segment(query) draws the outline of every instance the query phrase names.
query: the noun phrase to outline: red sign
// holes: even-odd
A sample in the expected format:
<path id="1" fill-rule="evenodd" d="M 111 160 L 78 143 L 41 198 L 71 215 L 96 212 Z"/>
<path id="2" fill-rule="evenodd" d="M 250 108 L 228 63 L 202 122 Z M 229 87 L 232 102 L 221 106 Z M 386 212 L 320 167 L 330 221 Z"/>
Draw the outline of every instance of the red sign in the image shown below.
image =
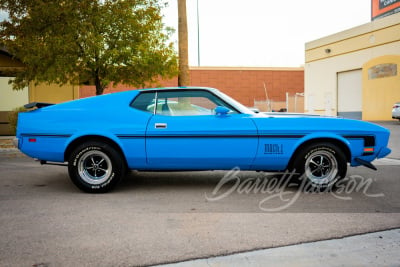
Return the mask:
<path id="1" fill-rule="evenodd" d="M 395 13 L 400 12 L 400 0 L 371 0 L 371 20 L 373 20 L 391 15 Z"/>

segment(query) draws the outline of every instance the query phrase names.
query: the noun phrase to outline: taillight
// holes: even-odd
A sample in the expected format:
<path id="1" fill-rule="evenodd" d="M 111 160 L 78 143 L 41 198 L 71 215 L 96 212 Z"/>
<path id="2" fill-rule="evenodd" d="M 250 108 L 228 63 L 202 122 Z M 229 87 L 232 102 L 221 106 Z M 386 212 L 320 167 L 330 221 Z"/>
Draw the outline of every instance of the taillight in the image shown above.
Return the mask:
<path id="1" fill-rule="evenodd" d="M 396 104 L 393 106 L 393 109 L 398 108 L 400 107 L 400 105 Z"/>

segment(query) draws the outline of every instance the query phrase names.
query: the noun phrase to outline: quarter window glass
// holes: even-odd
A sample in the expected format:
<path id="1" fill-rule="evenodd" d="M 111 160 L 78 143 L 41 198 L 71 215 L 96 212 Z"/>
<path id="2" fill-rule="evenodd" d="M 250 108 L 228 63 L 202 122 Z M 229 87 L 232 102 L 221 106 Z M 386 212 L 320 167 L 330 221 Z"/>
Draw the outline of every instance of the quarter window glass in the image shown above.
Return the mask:
<path id="1" fill-rule="evenodd" d="M 130 106 L 136 109 L 144 111 L 153 113 L 154 111 L 155 96 L 155 92 L 144 92 L 137 96 L 131 104 Z M 150 108 L 153 107 L 153 109 Z"/>

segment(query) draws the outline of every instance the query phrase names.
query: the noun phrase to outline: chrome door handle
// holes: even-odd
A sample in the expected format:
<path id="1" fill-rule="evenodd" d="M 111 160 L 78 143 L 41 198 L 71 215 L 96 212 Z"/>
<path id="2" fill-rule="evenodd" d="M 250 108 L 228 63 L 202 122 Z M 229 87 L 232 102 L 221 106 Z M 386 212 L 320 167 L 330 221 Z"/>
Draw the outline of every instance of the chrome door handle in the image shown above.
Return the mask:
<path id="1" fill-rule="evenodd" d="M 155 123 L 155 128 L 158 129 L 166 129 L 167 128 L 167 124 L 165 123 Z"/>

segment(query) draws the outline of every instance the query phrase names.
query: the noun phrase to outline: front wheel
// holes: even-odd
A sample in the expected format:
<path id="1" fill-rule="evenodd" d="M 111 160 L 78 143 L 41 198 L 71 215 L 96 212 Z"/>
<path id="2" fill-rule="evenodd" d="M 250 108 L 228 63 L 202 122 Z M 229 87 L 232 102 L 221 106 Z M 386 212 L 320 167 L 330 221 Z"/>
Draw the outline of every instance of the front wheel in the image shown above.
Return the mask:
<path id="1" fill-rule="evenodd" d="M 336 184 L 340 179 L 345 177 L 347 170 L 347 162 L 344 154 L 336 145 L 328 143 L 318 143 L 307 146 L 298 152 L 294 161 L 292 169 L 298 174 L 301 179 L 304 179 L 305 185 L 309 185 L 313 188 L 323 189 L 326 188 L 330 188 Z"/>
<path id="2" fill-rule="evenodd" d="M 83 191 L 91 193 L 104 193 L 109 191 L 114 188 L 117 183 L 121 180 L 125 173 L 125 167 L 123 159 L 118 151 L 117 151 L 111 146 L 107 144 L 99 142 L 86 142 L 77 147 L 71 154 L 69 158 L 68 165 L 69 176 L 74 184 Z"/>

